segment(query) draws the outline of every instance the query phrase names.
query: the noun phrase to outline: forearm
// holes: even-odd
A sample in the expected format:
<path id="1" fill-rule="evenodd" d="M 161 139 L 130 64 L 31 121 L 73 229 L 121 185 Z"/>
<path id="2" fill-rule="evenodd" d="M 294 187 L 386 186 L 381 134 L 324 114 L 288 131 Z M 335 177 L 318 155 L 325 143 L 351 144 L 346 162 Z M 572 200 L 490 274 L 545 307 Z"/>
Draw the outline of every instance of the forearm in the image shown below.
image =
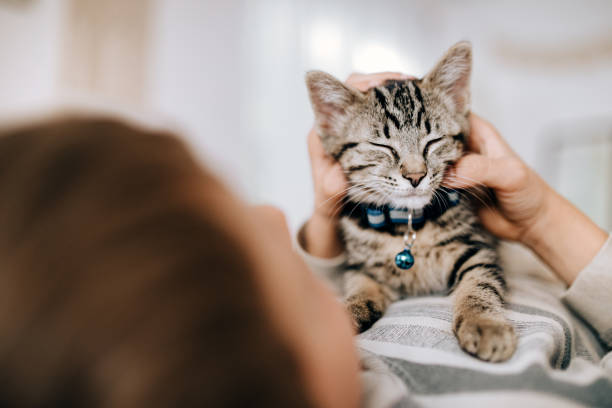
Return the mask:
<path id="1" fill-rule="evenodd" d="M 581 270 L 588 265 L 602 247 L 608 238 L 608 234 L 600 228 L 590 219 L 567 200 L 547 186 L 546 202 L 538 219 L 523 237 L 523 242 L 528 246 L 562 278 L 568 285 L 572 284 Z"/>
<path id="2" fill-rule="evenodd" d="M 304 231 L 304 248 L 310 255 L 321 258 L 332 258 L 342 253 L 343 249 L 342 242 L 340 238 L 337 219 L 325 217 L 316 213 L 306 223 Z"/>

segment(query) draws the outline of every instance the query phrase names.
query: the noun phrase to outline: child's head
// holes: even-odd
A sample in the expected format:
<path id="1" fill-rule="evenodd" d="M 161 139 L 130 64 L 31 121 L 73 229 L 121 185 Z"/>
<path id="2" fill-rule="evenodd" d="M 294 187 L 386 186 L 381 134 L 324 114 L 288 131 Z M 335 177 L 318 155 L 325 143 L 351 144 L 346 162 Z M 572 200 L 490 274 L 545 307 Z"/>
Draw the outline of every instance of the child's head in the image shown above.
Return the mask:
<path id="1" fill-rule="evenodd" d="M 160 406 L 355 406 L 358 397 L 357 364 L 349 324 L 340 306 L 294 254 L 282 217 L 272 209 L 247 207 L 198 166 L 180 141 L 170 135 L 148 132 L 106 119 L 74 119 L 51 122 L 5 133 L 0 141 L 0 405 L 9 406 L 155 407 Z"/>

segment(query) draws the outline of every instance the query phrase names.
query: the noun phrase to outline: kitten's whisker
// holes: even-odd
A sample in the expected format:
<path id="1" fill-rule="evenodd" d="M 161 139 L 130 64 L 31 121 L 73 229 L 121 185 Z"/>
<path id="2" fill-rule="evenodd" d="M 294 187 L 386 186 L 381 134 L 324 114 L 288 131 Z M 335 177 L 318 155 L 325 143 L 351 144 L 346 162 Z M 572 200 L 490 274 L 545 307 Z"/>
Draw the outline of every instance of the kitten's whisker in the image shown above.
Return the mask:
<path id="1" fill-rule="evenodd" d="M 475 187 L 488 188 L 485 184 L 476 180 L 475 179 L 464 176 L 458 175 L 454 175 L 445 177 L 451 181 L 455 181 L 463 183 L 466 183 L 465 188 Z"/>
<path id="2" fill-rule="evenodd" d="M 327 199 L 320 203 L 319 204 L 317 207 L 317 209 L 321 207 L 330 201 L 334 199 L 339 198 L 343 195 L 344 195 L 349 191 L 351 187 L 349 187 L 331 196 Z"/>
<path id="3" fill-rule="evenodd" d="M 345 189 L 333 195 L 319 204 L 316 208 L 319 208 L 331 200 L 335 198 L 339 198 L 341 195 L 345 195 L 352 190 L 352 189 L 361 187 L 365 187 L 367 185 L 361 183 L 356 185 L 351 185 Z"/>
<path id="4" fill-rule="evenodd" d="M 368 196 L 372 191 L 362 191 L 358 197 L 359 197 L 354 208 L 350 211 L 348 215 L 349 217 L 352 215 L 356 208 L 358 208 L 361 203 L 362 205 L 362 197 L 364 198 Z M 378 206 L 378 202 L 375 198 L 375 202 Z"/>
<path id="5" fill-rule="evenodd" d="M 360 203 L 360 199 L 363 197 L 365 198 L 369 194 L 373 192 L 372 185 L 365 186 L 358 186 L 357 191 L 353 193 L 351 193 L 352 197 L 350 197 L 352 201 L 345 200 L 340 203 L 337 208 L 333 209 L 332 216 L 336 216 L 347 204 L 352 204 L 356 198 L 357 200 L 357 207 Z"/>
<path id="6" fill-rule="evenodd" d="M 353 208 L 349 211 L 348 216 L 350 217 L 353 213 L 355 210 L 355 209 L 359 207 L 361 203 L 361 200 L 356 200 L 358 201 L 352 201 L 345 204 L 349 204 L 353 205 Z M 368 192 L 363 192 L 360 197 L 367 197 Z"/>
<path id="7" fill-rule="evenodd" d="M 447 203 L 442 199 L 440 194 L 438 191 L 434 190 L 433 193 L 433 195 L 437 202 L 439 206 L 442 206 L 443 202 L 445 204 Z M 446 211 L 446 208 L 445 209 Z"/>
<path id="8" fill-rule="evenodd" d="M 491 204 L 483 199 L 482 197 L 468 190 L 462 190 L 461 192 L 457 192 L 465 199 L 469 201 L 471 197 L 479 202 L 486 208 L 493 208 Z"/>
<path id="9" fill-rule="evenodd" d="M 452 181 L 466 182 L 464 180 L 473 181 L 477 183 L 466 188 L 461 189 L 464 191 L 475 190 L 483 194 L 488 195 L 488 191 L 490 190 L 485 184 L 478 182 L 475 180 L 467 177 L 461 176 L 453 176 L 449 178 Z"/>

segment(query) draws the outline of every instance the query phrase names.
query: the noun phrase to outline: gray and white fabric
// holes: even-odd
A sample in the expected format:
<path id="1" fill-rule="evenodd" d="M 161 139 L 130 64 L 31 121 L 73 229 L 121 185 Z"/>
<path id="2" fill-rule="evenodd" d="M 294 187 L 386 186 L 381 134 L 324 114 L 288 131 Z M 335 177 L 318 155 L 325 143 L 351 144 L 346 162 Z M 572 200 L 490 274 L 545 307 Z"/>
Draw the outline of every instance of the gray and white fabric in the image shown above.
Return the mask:
<path id="1" fill-rule="evenodd" d="M 465 353 L 459 346 L 451 328 L 452 314 L 452 298 L 444 295 L 408 298 L 392 304 L 382 318 L 368 330 L 355 338 L 362 353 L 364 389 L 363 406 L 370 407 L 452 406 L 458 408 L 463 406 L 528 407 L 536 406 L 567 407 L 583 406 L 612 407 L 612 237 L 581 273 L 569 290 L 529 252 L 518 245 L 504 243 L 501 248 L 502 261 L 510 290 L 507 307 L 519 338 L 517 350 L 507 362 L 493 364 L 481 361 Z M 298 233 L 298 250 L 313 270 L 337 283 L 342 273 L 343 256 L 330 260 L 313 258 L 302 249 Z"/>

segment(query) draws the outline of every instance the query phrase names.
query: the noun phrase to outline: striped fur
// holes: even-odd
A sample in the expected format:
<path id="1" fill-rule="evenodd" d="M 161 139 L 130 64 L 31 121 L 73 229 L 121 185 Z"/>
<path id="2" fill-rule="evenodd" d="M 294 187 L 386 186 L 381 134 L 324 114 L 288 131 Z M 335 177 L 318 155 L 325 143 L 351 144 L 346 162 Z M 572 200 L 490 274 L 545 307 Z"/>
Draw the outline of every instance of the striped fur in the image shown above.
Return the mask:
<path id="1" fill-rule="evenodd" d="M 431 72 L 422 79 L 388 82 L 365 93 L 350 88 L 324 72 L 309 72 L 306 79 L 319 131 L 325 150 L 338 161 L 346 172 L 350 187 L 348 194 L 348 202 L 388 205 L 418 209 L 435 200 L 447 167 L 462 155 L 468 129 L 469 99 L 469 77 L 471 69 L 471 46 L 467 43 L 459 43 L 452 47 Z M 420 231 L 412 250 L 416 263 L 409 271 L 396 268 L 394 257 L 403 248 L 402 235 L 406 226 L 398 225 L 391 231 L 381 231 L 363 227 L 351 211 L 345 211 L 341 219 L 341 228 L 347 251 L 347 270 L 344 277 L 345 302 L 352 316 L 357 331 L 367 330 L 382 315 L 391 302 L 409 295 L 448 292 L 455 298 L 453 329 L 462 348 L 469 353 L 487 361 L 503 361 L 511 356 L 517 344 L 513 327 L 504 316 L 504 299 L 506 287 L 496 250 L 496 239 L 482 228 L 469 203 L 465 200 L 434 220 L 428 220 Z"/>

